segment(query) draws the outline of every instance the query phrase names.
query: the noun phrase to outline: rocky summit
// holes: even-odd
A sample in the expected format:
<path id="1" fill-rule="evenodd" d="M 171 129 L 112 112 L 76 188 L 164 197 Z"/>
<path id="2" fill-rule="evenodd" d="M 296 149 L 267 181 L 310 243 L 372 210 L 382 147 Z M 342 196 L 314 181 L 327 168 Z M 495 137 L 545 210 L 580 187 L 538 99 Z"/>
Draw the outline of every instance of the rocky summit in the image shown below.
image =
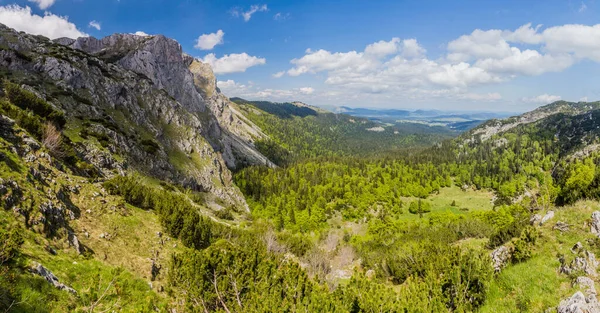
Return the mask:
<path id="1" fill-rule="evenodd" d="M 107 178 L 129 168 L 140 171 L 162 180 L 167 180 L 198 190 L 207 191 L 228 203 L 246 207 L 244 199 L 232 182 L 231 170 L 244 165 L 271 165 L 270 161 L 254 148 L 254 141 L 267 137 L 259 128 L 241 114 L 235 105 L 216 88 L 216 79 L 209 66 L 184 53 L 177 42 L 163 36 L 140 36 L 129 34 L 115 34 L 102 39 L 87 37 L 75 40 L 62 38 L 51 41 L 44 37 L 31 35 L 0 26 L 0 67 L 29 90 L 63 112 L 68 112 L 66 128 L 74 131 L 84 124 L 95 133 L 110 140 L 103 148 L 84 139 L 76 145 L 77 151 Z M 75 143 L 79 138 L 71 138 Z"/>

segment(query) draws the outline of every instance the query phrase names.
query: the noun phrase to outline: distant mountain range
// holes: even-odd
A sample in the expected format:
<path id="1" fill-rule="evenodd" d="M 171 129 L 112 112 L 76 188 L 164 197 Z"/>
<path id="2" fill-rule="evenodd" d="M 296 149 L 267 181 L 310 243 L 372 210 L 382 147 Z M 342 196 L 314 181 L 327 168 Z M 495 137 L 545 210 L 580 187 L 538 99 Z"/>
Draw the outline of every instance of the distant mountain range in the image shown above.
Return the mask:
<path id="1" fill-rule="evenodd" d="M 441 126 L 458 131 L 465 131 L 477 126 L 486 121 L 492 119 L 500 119 L 517 115 L 520 113 L 508 112 L 463 111 L 429 110 L 418 110 L 386 109 L 354 108 L 343 106 L 329 106 L 324 108 L 336 113 L 341 113 L 354 116 L 367 118 L 373 121 L 378 121 L 382 123 L 389 124 L 414 123 L 432 126 Z"/>

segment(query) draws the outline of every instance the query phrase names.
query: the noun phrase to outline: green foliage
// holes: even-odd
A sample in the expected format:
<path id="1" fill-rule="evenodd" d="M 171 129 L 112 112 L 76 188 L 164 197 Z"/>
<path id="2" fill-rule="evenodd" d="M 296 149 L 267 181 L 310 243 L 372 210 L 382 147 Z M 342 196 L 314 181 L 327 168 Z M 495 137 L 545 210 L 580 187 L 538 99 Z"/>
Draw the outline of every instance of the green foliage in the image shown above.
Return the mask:
<path id="1" fill-rule="evenodd" d="M 20 227 L 5 225 L 0 230 L 0 266 L 2 266 L 6 263 L 10 262 L 16 258 L 19 254 L 20 247 L 23 243 L 23 239 L 21 234 L 22 230 Z"/>
<path id="2" fill-rule="evenodd" d="M 19 86 L 8 81 L 3 81 L 5 93 L 10 102 L 23 110 L 27 110 L 32 112 L 36 115 L 46 119 L 55 123 L 58 127 L 62 127 L 66 122 L 66 120 L 63 113 L 54 109 L 52 106 L 45 101 L 39 98 L 34 94 L 19 87 Z"/>
<path id="3" fill-rule="evenodd" d="M 271 140 L 258 140 L 254 143 L 256 148 L 256 149 L 274 163 L 280 166 L 286 165 L 291 157 L 290 152 L 278 144 Z"/>
<path id="4" fill-rule="evenodd" d="M 431 206 L 429 202 L 420 200 L 419 198 L 417 201 L 414 201 L 410 203 L 409 208 L 409 212 L 412 214 L 417 214 L 422 215 L 422 214 L 431 212 Z"/>
<path id="5" fill-rule="evenodd" d="M 231 99 L 239 105 L 244 115 L 257 125 L 271 138 L 272 142 L 263 142 L 258 144 L 259 150 L 273 157 L 272 161 L 281 165 L 308 158 L 328 156 L 357 156 L 378 155 L 385 151 L 393 151 L 402 148 L 418 146 L 425 146 L 453 136 L 451 132 L 425 132 L 419 129 L 407 128 L 389 128 L 382 133 L 367 130 L 382 125 L 365 119 L 321 111 L 317 109 L 291 103 L 275 103 L 260 101 L 248 101 L 237 98 Z M 277 144 L 281 148 L 274 148 L 273 143 Z"/>
<path id="6" fill-rule="evenodd" d="M 199 214 L 198 210 L 189 200 L 185 195 L 145 185 L 140 182 L 139 178 L 128 176 L 118 176 L 104 183 L 106 190 L 113 194 L 122 196 L 126 202 L 144 209 L 153 209 L 158 215 L 162 225 L 169 234 L 175 238 L 179 238 L 186 246 L 198 249 L 202 249 L 208 247 L 213 239 L 213 234 L 220 231 L 221 227 L 217 224 L 213 223 L 210 219 Z"/>
<path id="7" fill-rule="evenodd" d="M 401 214 L 402 201 L 400 197 L 425 197 L 429 194 L 451 184 L 451 181 L 444 166 L 436 167 L 430 164 L 409 165 L 400 160 L 386 159 L 330 158 L 322 158 L 314 160 L 296 163 L 285 168 L 271 169 L 260 167 L 248 167 L 235 175 L 235 182 L 250 201 L 253 215 L 269 219 L 279 224 L 282 220 L 284 228 L 305 232 L 324 227 L 327 219 L 338 212 L 347 220 L 358 220 L 368 215 L 371 210 L 380 207 L 383 214 Z"/>

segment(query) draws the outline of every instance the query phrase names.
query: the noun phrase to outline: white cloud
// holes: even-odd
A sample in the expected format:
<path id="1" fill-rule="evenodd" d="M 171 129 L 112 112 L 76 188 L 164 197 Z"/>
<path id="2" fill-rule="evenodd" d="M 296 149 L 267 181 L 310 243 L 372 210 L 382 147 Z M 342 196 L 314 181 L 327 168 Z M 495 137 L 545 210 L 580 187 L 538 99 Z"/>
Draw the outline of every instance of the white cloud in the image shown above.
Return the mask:
<path id="1" fill-rule="evenodd" d="M 389 55 L 394 54 L 399 50 L 399 46 L 400 38 L 396 37 L 389 41 L 382 40 L 369 45 L 365 49 L 365 54 L 372 55 L 377 57 L 381 57 Z"/>
<path id="2" fill-rule="evenodd" d="M 414 58 L 419 57 L 426 53 L 426 49 L 419 45 L 416 39 L 407 39 L 402 41 L 402 56 L 406 57 L 407 58 Z"/>
<path id="3" fill-rule="evenodd" d="M 225 81 L 218 81 L 217 85 L 226 96 L 233 97 L 241 97 L 250 100 L 259 100 L 288 101 L 303 100 L 310 101 L 322 96 L 324 95 L 316 95 L 315 90 L 311 87 L 307 87 L 288 89 L 281 89 L 261 88 L 254 85 L 249 82 L 246 84 L 239 83 L 232 80 L 227 80 Z"/>
<path id="4" fill-rule="evenodd" d="M 152 36 L 142 31 L 136 31 L 134 34 L 138 36 L 145 36 L 143 37 Z"/>
<path id="5" fill-rule="evenodd" d="M 274 20 L 278 21 L 282 21 L 287 20 L 290 16 L 290 14 L 288 13 L 283 14 L 285 13 L 277 12 L 273 17 Z"/>
<path id="6" fill-rule="evenodd" d="M 304 88 L 299 88 L 299 90 L 301 93 L 309 95 L 314 93 L 314 89 L 311 87 L 302 87 Z"/>
<path id="7" fill-rule="evenodd" d="M 279 71 L 281 72 L 274 73 L 272 76 L 275 78 L 281 78 L 285 73 L 285 71 Z"/>
<path id="8" fill-rule="evenodd" d="M 37 4 L 41 10 L 44 10 L 48 8 L 53 5 L 56 1 L 57 0 L 29 0 L 27 1 L 32 2 L 37 3 Z"/>
<path id="9" fill-rule="evenodd" d="M 201 61 L 210 64 L 215 74 L 225 74 L 239 72 L 245 72 L 248 68 L 259 65 L 262 65 L 266 63 L 266 59 L 248 55 L 247 53 L 225 55 L 219 59 L 212 53 L 205 56 Z"/>
<path id="10" fill-rule="evenodd" d="M 223 38 L 225 33 L 221 30 L 219 29 L 216 33 L 204 34 L 200 36 L 197 40 L 195 47 L 196 49 L 205 50 L 211 50 L 217 45 L 223 44 Z"/>
<path id="11" fill-rule="evenodd" d="M 522 98 L 523 102 L 539 104 L 548 104 L 557 101 L 561 100 L 561 96 L 544 94 L 536 97 L 528 98 Z"/>
<path id="12" fill-rule="evenodd" d="M 78 30 L 75 24 L 69 22 L 67 17 L 58 16 L 47 12 L 42 16 L 32 14 L 31 7 L 21 7 L 17 5 L 9 5 L 7 6 L 0 6 L 0 21 L 4 24 L 19 31 L 23 31 L 29 33 L 37 35 L 42 35 L 52 39 L 63 37 L 75 38 L 88 36 L 87 34 Z"/>
<path id="13" fill-rule="evenodd" d="M 99 32 L 101 29 L 101 24 L 98 22 L 94 20 L 90 22 L 89 21 L 88 27 L 94 28 L 98 30 Z"/>
<path id="14" fill-rule="evenodd" d="M 238 8 L 235 8 L 231 10 L 231 14 L 236 17 L 241 16 L 243 17 L 244 21 L 248 22 L 251 18 L 254 13 L 259 12 L 263 12 L 268 10 L 268 8 L 266 4 L 262 4 L 264 5 L 252 5 L 248 11 L 244 11 Z"/>
<path id="15" fill-rule="evenodd" d="M 581 6 L 579 7 L 578 12 L 581 13 L 587 10 L 587 5 L 583 2 L 581 2 Z"/>

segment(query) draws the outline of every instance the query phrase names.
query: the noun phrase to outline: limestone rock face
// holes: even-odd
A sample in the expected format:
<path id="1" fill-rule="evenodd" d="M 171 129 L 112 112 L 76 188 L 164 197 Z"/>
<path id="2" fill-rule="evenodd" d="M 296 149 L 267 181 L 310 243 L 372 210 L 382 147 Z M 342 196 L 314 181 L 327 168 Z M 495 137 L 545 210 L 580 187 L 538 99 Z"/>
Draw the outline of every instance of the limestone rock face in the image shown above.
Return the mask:
<path id="1" fill-rule="evenodd" d="M 17 32 L 0 24 L 0 45 L 9 48 L 0 50 L 0 69 L 13 73 L 15 77 L 28 77 L 21 85 L 64 112 L 69 123 L 76 123 L 93 136 L 105 139 L 102 147 L 84 142 L 75 146 L 76 153 L 106 177 L 135 170 L 200 191 L 205 191 L 229 204 L 247 208 L 244 198 L 233 182 L 230 170 L 246 165 L 274 165 L 254 148 L 254 141 L 267 138 L 259 128 L 239 113 L 235 105 L 216 88 L 216 79 L 209 66 L 183 53 L 180 45 L 174 40 L 161 36 L 139 36 L 127 34 L 115 34 L 102 39 L 90 37 L 75 40 L 63 38 L 52 41 L 42 37 Z M 2 119 L 0 124 L 11 123 Z"/>

